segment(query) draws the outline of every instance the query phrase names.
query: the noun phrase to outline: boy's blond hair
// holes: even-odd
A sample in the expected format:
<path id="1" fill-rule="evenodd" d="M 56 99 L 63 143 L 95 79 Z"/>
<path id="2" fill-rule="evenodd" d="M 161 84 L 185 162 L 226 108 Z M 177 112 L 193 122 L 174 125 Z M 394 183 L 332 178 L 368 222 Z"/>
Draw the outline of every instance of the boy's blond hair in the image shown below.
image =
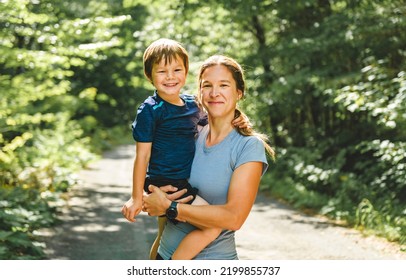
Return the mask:
<path id="1" fill-rule="evenodd" d="M 173 59 L 180 58 L 183 62 L 187 75 L 189 68 L 189 59 L 188 54 L 185 48 L 178 42 L 170 39 L 163 38 L 155 41 L 149 45 L 145 51 L 143 56 L 144 72 L 145 76 L 152 82 L 152 69 L 154 64 L 159 64 L 163 58 L 165 60 L 165 64 L 171 63 Z"/>

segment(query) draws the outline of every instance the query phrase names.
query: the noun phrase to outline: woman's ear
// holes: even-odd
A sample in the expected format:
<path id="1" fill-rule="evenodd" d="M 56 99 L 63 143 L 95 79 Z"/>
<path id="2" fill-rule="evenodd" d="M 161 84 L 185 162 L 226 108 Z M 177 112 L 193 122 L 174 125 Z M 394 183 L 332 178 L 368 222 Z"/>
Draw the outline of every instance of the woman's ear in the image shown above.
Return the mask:
<path id="1" fill-rule="evenodd" d="M 243 95 L 241 90 L 237 90 L 238 97 L 237 98 L 237 99 L 239 102 L 240 98 L 241 100 Z"/>

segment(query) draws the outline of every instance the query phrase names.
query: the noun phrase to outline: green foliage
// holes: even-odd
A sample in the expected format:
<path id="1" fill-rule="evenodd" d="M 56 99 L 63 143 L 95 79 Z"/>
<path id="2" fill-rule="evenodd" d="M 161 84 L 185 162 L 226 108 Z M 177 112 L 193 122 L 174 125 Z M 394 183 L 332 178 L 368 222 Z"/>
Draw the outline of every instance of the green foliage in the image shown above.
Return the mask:
<path id="1" fill-rule="evenodd" d="M 40 194 L 38 190 L 31 188 L 26 188 L 19 186 L 10 187 L 6 186 L 0 186 L 0 259 L 40 259 L 44 257 L 41 245 L 33 233 L 38 229 L 52 225 L 55 220 L 55 209 L 49 206 L 49 202 L 56 199 L 52 194 L 46 195 L 46 193 Z"/>
<path id="2" fill-rule="evenodd" d="M 406 170 L 405 164 L 406 122 L 406 85 L 405 70 L 406 28 L 404 0 L 320 1 L 237 1 L 149 1 L 129 0 L 121 1 L 3 0 L 0 6 L 0 86 L 2 90 L 0 102 L 0 166 L 1 188 L 11 196 L 1 200 L 2 206 L 14 209 L 10 205 L 19 199 L 37 201 L 36 206 L 23 206 L 8 216 L 4 214 L 4 225 L 11 223 L 12 215 L 20 217 L 28 212 L 43 216 L 48 210 L 38 206 L 49 201 L 42 196 L 50 193 L 57 194 L 67 190 L 75 181 L 74 172 L 95 158 L 93 154 L 119 143 L 131 141 L 130 126 L 139 104 L 153 89 L 143 75 L 142 54 L 147 45 L 157 38 L 167 37 L 179 40 L 190 53 L 190 70 L 185 90 L 196 94 L 196 74 L 201 61 L 212 54 L 220 53 L 232 56 L 245 67 L 248 88 L 245 101 L 240 104 L 257 128 L 269 135 L 277 152 L 277 160 L 263 181 L 274 194 L 301 208 L 312 208 L 335 219 L 342 219 L 365 231 L 375 231 L 391 240 L 406 244 L 405 236 Z M 0 256 L 7 258 L 40 257 L 33 245 L 32 231 L 38 224 L 33 225 L 2 228 L 0 232 Z M 15 247 L 18 255 L 10 253 Z"/>
<path id="3" fill-rule="evenodd" d="M 103 120 L 99 120 L 92 114 L 97 107 L 98 91 L 91 83 L 88 87 L 74 76 L 83 68 L 90 68 L 87 63 L 97 63 L 106 59 L 104 52 L 118 45 L 120 40 L 114 36 L 120 31 L 117 27 L 129 17 L 123 15 L 103 17 L 98 15 L 99 7 L 95 6 L 80 14 L 89 18 L 74 18 L 77 8 L 87 4 L 91 6 L 97 2 L 82 3 L 82 1 L 73 2 L 66 6 L 64 1 L 37 1 L 19 0 L 17 1 L 2 1 L 0 8 L 0 85 L 2 89 L 2 97 L 0 103 L 0 186 L 2 193 L 1 239 L 0 258 L 41 258 L 41 248 L 35 245 L 34 230 L 51 224 L 53 219 L 52 212 L 47 200 L 42 197 L 50 193 L 55 195 L 67 191 L 76 181 L 74 174 L 96 157 L 91 153 L 92 148 L 90 135 L 99 127 L 103 128 Z"/>
<path id="4" fill-rule="evenodd" d="M 372 203 L 367 199 L 363 199 L 358 206 L 356 210 L 356 225 L 359 229 L 364 230 L 368 233 L 373 233 L 382 236 L 386 237 L 389 241 L 397 241 L 404 245 L 402 247 L 405 251 L 405 236 L 406 232 L 405 227 L 406 223 L 406 219 L 403 215 L 397 217 L 382 211 L 377 211 L 374 207 Z"/>
<path id="5" fill-rule="evenodd" d="M 361 113 L 365 112 L 368 121 L 372 121 L 378 125 L 383 126 L 381 129 L 383 134 L 391 129 L 396 129 L 397 126 L 402 126 L 398 130 L 399 136 L 404 136 L 402 128 L 404 117 L 406 113 L 406 109 L 404 105 L 406 102 L 406 72 L 402 71 L 398 73 L 394 76 L 391 72 L 392 70 L 387 68 L 384 61 L 375 61 L 372 57 L 366 60 L 372 60 L 367 66 L 362 69 L 361 81 L 354 85 L 348 85 L 342 88 L 337 91 L 337 96 L 334 101 L 345 106 L 346 109 L 352 113 Z"/>
<path id="6" fill-rule="evenodd" d="M 303 211 L 314 213 L 318 211 L 326 204 L 328 200 L 327 196 L 306 188 L 303 184 L 297 183 L 292 179 L 288 177 L 281 178 L 276 176 L 275 173 L 268 173 L 263 177 L 261 184 L 261 189 L 266 191 L 270 190 L 272 195 L 273 196 L 284 201 L 288 203 L 294 207 L 299 209 Z"/>

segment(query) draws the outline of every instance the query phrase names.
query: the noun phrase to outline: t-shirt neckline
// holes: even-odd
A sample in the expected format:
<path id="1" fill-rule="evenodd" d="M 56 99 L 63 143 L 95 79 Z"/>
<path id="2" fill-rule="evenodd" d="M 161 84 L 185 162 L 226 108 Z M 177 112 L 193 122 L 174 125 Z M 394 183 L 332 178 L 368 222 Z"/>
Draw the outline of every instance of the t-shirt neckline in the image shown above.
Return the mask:
<path id="1" fill-rule="evenodd" d="M 209 130 L 209 128 L 208 128 L 205 133 L 204 137 L 203 138 L 203 149 L 205 153 L 209 153 L 216 150 L 223 145 L 228 142 L 231 141 L 238 132 L 234 129 L 221 141 L 218 143 L 212 146 L 207 146 L 206 144 L 206 140 L 208 136 Z"/>

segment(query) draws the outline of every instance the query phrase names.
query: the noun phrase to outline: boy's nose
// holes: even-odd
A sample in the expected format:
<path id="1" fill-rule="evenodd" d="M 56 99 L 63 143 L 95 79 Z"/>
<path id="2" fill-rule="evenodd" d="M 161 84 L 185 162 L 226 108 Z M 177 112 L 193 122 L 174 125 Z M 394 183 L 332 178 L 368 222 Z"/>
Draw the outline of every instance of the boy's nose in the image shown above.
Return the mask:
<path id="1" fill-rule="evenodd" d="M 166 77 L 168 79 L 170 79 L 174 76 L 172 72 L 170 71 L 168 71 Z"/>

